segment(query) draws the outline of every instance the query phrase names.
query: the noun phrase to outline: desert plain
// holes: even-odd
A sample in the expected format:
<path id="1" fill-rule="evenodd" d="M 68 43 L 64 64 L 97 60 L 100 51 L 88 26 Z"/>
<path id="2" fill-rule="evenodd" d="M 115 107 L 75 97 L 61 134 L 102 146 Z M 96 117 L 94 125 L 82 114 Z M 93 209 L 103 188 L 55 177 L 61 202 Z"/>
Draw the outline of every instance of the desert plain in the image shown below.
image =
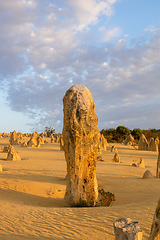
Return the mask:
<path id="1" fill-rule="evenodd" d="M 0 139 L 0 164 L 3 170 L 0 173 L 0 240 L 25 240 L 29 239 L 36 240 L 81 239 L 85 240 L 90 239 L 101 239 L 114 240 L 114 235 L 113 222 L 122 217 L 131 219 L 139 222 L 143 232 L 143 240 L 148 239 L 155 210 L 160 193 L 160 179 L 155 177 L 158 152 L 144 151 L 137 150 L 131 146 L 126 146 L 120 143 L 114 144 L 118 150 L 118 153 L 120 157 L 121 163 L 116 163 L 112 161 L 114 154 L 111 150 L 112 143 L 110 143 L 106 151 L 102 151 L 102 155 L 103 162 L 97 160 L 97 168 L 96 172 L 99 188 L 114 193 L 116 201 L 109 207 L 101 207 L 69 208 L 63 207 L 63 202 L 66 186 L 66 164 L 64 152 L 60 150 L 59 144 L 51 143 L 50 138 L 46 138 L 47 143 L 43 144 L 40 148 L 25 147 L 21 147 L 21 144 L 13 146 L 21 157 L 22 161 L 6 161 L 7 153 L 2 152 L 5 145 L 9 145 L 9 137 Z M 133 167 L 132 162 L 141 158 L 145 161 L 145 168 Z M 154 177 L 151 179 L 141 179 L 146 170 L 150 170 Z M 25 136 L 24 141 L 30 140 Z"/>

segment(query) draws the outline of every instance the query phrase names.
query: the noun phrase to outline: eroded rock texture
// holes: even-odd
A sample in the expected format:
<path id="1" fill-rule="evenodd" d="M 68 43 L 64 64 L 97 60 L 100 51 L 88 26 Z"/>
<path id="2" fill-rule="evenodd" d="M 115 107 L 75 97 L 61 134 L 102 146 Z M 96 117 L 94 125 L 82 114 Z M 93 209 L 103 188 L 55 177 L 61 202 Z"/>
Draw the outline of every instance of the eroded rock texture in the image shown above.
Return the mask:
<path id="1" fill-rule="evenodd" d="M 159 138 L 157 137 L 156 139 L 152 138 L 151 137 L 148 145 L 148 150 L 150 151 L 154 151 L 158 152 Z"/>
<path id="2" fill-rule="evenodd" d="M 129 218 L 122 218 L 117 220 L 113 223 L 115 236 L 115 240 L 142 240 L 142 230 L 138 222 L 133 221 Z"/>
<path id="3" fill-rule="evenodd" d="M 104 136 L 104 135 L 100 133 L 100 140 L 99 151 L 101 152 L 102 151 L 106 151 L 108 144 L 107 140 Z"/>
<path id="4" fill-rule="evenodd" d="M 113 160 L 113 162 L 121 163 L 120 162 L 120 158 L 118 154 L 119 153 L 115 153 L 115 154 L 112 160 Z"/>
<path id="5" fill-rule="evenodd" d="M 9 147 L 8 156 L 7 154 L 7 159 L 5 160 L 10 161 L 21 161 L 21 157 L 19 155 L 15 150 L 13 146 L 10 145 Z"/>
<path id="6" fill-rule="evenodd" d="M 39 136 L 38 132 L 33 132 L 30 139 L 27 143 L 28 147 L 40 147 L 40 142 L 38 138 L 39 138 Z"/>
<path id="7" fill-rule="evenodd" d="M 157 239 L 158 240 L 160 236 L 160 200 L 159 198 L 158 202 L 155 212 L 152 225 L 151 227 L 151 231 L 150 235 L 149 240 L 152 240 Z"/>
<path id="8" fill-rule="evenodd" d="M 158 151 L 158 156 L 157 163 L 156 176 L 158 178 L 160 178 L 160 144 L 159 142 Z"/>
<path id="9" fill-rule="evenodd" d="M 97 126 L 98 118 L 95 111 L 95 105 L 92 96 L 90 92 L 85 86 L 79 85 L 74 85 L 67 91 L 63 99 L 64 122 L 63 123 L 63 135 L 65 156 L 67 164 L 67 186 L 64 201 L 64 206 L 76 206 L 84 203 L 90 206 L 94 204 L 98 197 L 98 192 L 96 174 L 96 165 L 99 142 L 100 137 L 99 130 Z"/>
<path id="10" fill-rule="evenodd" d="M 138 145 L 138 150 L 148 150 L 148 142 L 144 134 L 142 134 L 139 140 Z"/>
<path id="11" fill-rule="evenodd" d="M 131 145 L 131 147 L 134 143 L 134 138 L 130 133 L 129 135 L 124 141 L 124 145 Z"/>
<path id="12" fill-rule="evenodd" d="M 11 140 L 9 140 L 11 145 L 18 145 L 19 141 L 18 136 L 16 131 L 13 131 L 11 134 L 10 139 Z"/>

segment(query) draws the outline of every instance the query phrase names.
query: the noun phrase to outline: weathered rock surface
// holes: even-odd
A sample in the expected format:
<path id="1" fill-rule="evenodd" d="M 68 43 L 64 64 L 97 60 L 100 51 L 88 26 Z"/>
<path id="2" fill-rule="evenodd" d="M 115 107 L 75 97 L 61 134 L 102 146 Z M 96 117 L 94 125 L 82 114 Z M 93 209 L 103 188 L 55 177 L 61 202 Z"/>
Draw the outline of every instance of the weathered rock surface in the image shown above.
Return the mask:
<path id="1" fill-rule="evenodd" d="M 143 175 L 142 179 L 148 179 L 153 178 L 153 177 L 152 173 L 148 170 L 146 171 L 145 172 Z"/>
<path id="2" fill-rule="evenodd" d="M 133 221 L 129 218 L 123 218 L 116 220 L 113 224 L 114 226 L 115 240 L 142 240 L 142 230 L 138 222 L 135 222 Z"/>
<path id="3" fill-rule="evenodd" d="M 138 145 L 138 150 L 148 150 L 148 142 L 144 134 L 142 134 L 139 140 Z"/>
<path id="4" fill-rule="evenodd" d="M 4 153 L 8 153 L 10 148 L 10 146 L 4 146 L 3 151 Z"/>
<path id="5" fill-rule="evenodd" d="M 67 164 L 67 186 L 64 201 L 64 206 L 76 206 L 81 204 L 81 202 L 85 203 L 89 206 L 94 205 L 94 204 L 98 197 L 98 191 L 96 175 L 96 165 L 99 142 L 100 137 L 99 130 L 97 126 L 98 118 L 95 111 L 95 105 L 92 96 L 90 92 L 85 86 L 79 85 L 74 85 L 67 91 L 63 99 L 63 110 L 64 114 L 63 131 L 63 135 L 65 156 Z"/>
<path id="6" fill-rule="evenodd" d="M 0 164 L 0 171 L 2 171 L 2 166 Z"/>
<path id="7" fill-rule="evenodd" d="M 106 151 L 106 149 L 108 145 L 107 139 L 105 138 L 103 134 L 100 133 L 100 139 L 99 152 L 104 151 Z"/>
<path id="8" fill-rule="evenodd" d="M 19 141 L 18 136 L 16 132 L 17 131 L 13 131 L 11 134 L 10 139 L 11 140 L 9 140 L 11 145 L 18 145 Z"/>
<path id="9" fill-rule="evenodd" d="M 138 165 L 138 167 L 145 168 L 145 164 L 143 159 L 141 157 Z"/>
<path id="10" fill-rule="evenodd" d="M 103 162 L 104 160 L 103 161 L 102 156 L 98 155 L 97 157 L 97 161 L 99 161 Z"/>
<path id="11" fill-rule="evenodd" d="M 30 139 L 27 143 L 28 147 L 40 147 L 40 142 L 38 140 L 39 136 L 38 132 L 33 132 L 33 134 L 32 134 Z"/>
<path id="12" fill-rule="evenodd" d="M 156 176 L 158 178 L 160 178 L 160 144 L 159 142 L 158 151 L 158 156 L 157 163 Z"/>
<path id="13" fill-rule="evenodd" d="M 20 161 L 21 159 L 19 155 L 15 150 L 13 146 L 10 146 L 9 151 L 7 157 L 6 161 L 7 160 L 8 161 Z"/>
<path id="14" fill-rule="evenodd" d="M 150 236 L 148 240 L 152 240 L 157 239 L 157 240 L 159 239 L 160 235 L 160 200 L 159 198 L 158 202 L 155 212 L 152 225 L 151 227 L 151 231 Z M 157 236 L 158 238 L 156 238 Z"/>
<path id="15" fill-rule="evenodd" d="M 112 160 L 114 161 L 112 162 L 120 163 L 120 158 L 118 154 L 119 153 L 115 153 L 115 154 Z"/>
<path id="16" fill-rule="evenodd" d="M 130 133 L 129 135 L 124 141 L 124 145 L 131 145 L 131 147 L 134 143 L 134 138 Z"/>
<path id="17" fill-rule="evenodd" d="M 158 150 L 159 138 L 156 138 L 154 141 L 154 138 L 150 138 L 150 140 L 148 146 L 148 151 L 154 151 L 158 152 Z"/>
<path id="18" fill-rule="evenodd" d="M 113 152 L 118 153 L 118 151 L 116 147 L 115 146 L 114 144 L 111 148 L 111 152 Z"/>
<path id="19" fill-rule="evenodd" d="M 55 136 L 51 135 L 51 143 L 54 143 L 54 137 Z"/>
<path id="20" fill-rule="evenodd" d="M 64 151 L 64 143 L 62 135 L 60 138 L 60 150 L 63 151 Z"/>
<path id="21" fill-rule="evenodd" d="M 139 161 L 136 160 L 136 161 L 133 160 L 132 166 L 137 167 L 145 168 L 145 164 L 143 159 L 141 157 Z"/>
<path id="22" fill-rule="evenodd" d="M 28 147 L 27 142 L 23 142 L 21 145 L 21 147 Z"/>

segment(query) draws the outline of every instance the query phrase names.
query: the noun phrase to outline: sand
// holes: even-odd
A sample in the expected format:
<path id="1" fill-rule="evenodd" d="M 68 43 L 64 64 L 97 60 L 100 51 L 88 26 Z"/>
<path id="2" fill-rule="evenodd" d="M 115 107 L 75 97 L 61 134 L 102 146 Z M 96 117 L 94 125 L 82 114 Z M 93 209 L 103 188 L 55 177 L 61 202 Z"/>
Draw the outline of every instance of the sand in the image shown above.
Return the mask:
<path id="1" fill-rule="evenodd" d="M 0 174 L 0 240 L 12 240 L 35 239 L 40 240 L 55 239 L 101 239 L 114 240 L 113 222 L 122 217 L 127 217 L 139 222 L 143 232 L 143 239 L 148 239 L 154 212 L 156 207 L 157 201 L 160 196 L 160 179 L 142 179 L 143 174 L 146 170 L 150 170 L 154 176 L 156 172 L 157 152 L 139 151 L 129 146 L 125 146 L 121 144 L 115 144 L 122 163 L 113 163 L 112 160 L 114 153 L 109 151 L 112 145 L 111 143 L 106 151 L 102 151 L 102 157 L 105 162 L 97 162 L 97 176 L 99 188 L 114 193 L 116 200 L 112 206 L 108 207 L 78 208 L 67 208 L 63 207 L 63 199 L 66 187 L 66 164 L 63 151 L 60 151 L 60 144 L 50 143 L 50 139 L 46 138 L 48 142 L 41 146 L 41 148 L 27 148 L 20 145 L 14 146 L 21 157 L 22 161 L 14 162 L 5 161 L 7 154 L 2 152 L 3 147 L 9 144 L 9 138 L 0 139 L 0 160 L 3 170 Z M 141 156 L 144 160 L 146 168 L 138 168 L 131 166 L 133 160 L 139 160 Z M 26 142 L 30 138 L 25 138 Z"/>

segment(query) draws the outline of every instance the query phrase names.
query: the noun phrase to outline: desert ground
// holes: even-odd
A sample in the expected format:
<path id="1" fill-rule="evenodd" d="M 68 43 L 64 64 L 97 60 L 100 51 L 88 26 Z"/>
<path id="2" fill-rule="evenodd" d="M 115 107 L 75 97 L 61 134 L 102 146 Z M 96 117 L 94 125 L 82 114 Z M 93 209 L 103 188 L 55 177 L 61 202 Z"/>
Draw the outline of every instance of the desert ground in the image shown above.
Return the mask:
<path id="1" fill-rule="evenodd" d="M 0 163 L 3 169 L 0 173 L 0 240 L 25 240 L 30 239 L 34 240 L 61 239 L 101 239 L 114 240 L 114 235 L 113 222 L 122 217 L 127 217 L 139 222 L 143 232 L 143 240 L 148 239 L 154 213 L 160 193 L 160 179 L 155 178 L 157 157 L 157 153 L 149 151 L 140 151 L 135 149 L 131 146 L 126 146 L 122 144 L 115 144 L 122 163 L 114 163 L 112 160 L 114 153 L 110 151 L 112 144 L 109 144 L 106 151 L 102 151 L 102 156 L 103 162 L 97 161 L 97 177 L 99 189 L 103 188 L 105 191 L 109 191 L 115 194 L 116 201 L 111 206 L 107 207 L 77 208 L 69 208 L 63 207 L 63 198 L 65 193 L 66 183 L 65 177 L 66 175 L 66 164 L 64 154 L 60 149 L 59 144 L 51 143 L 49 138 L 46 138 L 47 142 L 39 148 L 21 147 L 21 144 L 13 146 L 21 157 L 22 161 L 6 161 L 7 153 L 2 152 L 4 146 L 9 145 L 9 137 L 0 139 Z M 139 160 L 141 156 L 145 163 L 145 168 L 132 167 L 133 160 Z M 155 177 L 151 179 L 141 179 L 146 170 L 150 170 Z M 25 142 L 30 138 L 24 138 Z"/>

